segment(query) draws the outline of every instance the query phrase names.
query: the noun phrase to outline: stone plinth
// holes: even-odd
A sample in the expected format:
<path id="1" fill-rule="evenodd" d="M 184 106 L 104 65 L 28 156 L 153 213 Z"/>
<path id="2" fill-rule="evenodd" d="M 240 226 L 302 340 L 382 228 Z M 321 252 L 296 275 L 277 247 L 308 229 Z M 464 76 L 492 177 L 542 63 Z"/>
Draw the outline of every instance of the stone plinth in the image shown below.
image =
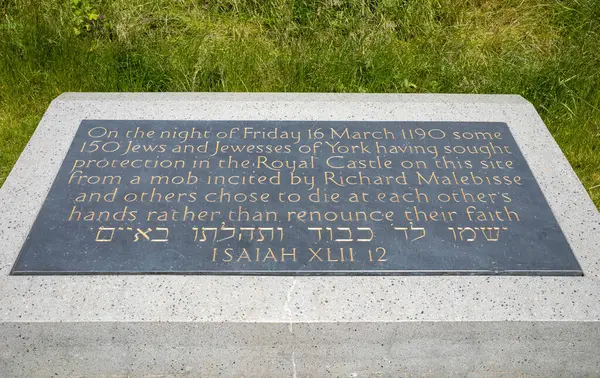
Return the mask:
<path id="1" fill-rule="evenodd" d="M 54 100 L 0 192 L 0 371 L 2 376 L 176 375 L 203 376 L 363 376 L 434 375 L 512 376 L 520 374 L 537 376 L 600 375 L 600 215 L 532 105 L 519 96 L 499 95 L 223 94 L 63 94 Z M 583 272 L 583 276 L 297 276 L 175 275 L 9 275 L 82 120 L 232 120 L 506 122 Z"/>

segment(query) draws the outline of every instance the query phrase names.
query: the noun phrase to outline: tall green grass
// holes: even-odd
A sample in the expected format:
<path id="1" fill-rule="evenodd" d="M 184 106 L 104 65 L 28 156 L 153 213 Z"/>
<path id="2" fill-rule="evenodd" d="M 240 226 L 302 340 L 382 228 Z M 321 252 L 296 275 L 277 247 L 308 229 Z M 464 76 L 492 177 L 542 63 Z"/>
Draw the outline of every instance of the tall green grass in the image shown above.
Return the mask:
<path id="1" fill-rule="evenodd" d="M 103 1 L 81 0 L 0 0 L 0 184 L 4 180 L 51 100 L 64 91 L 231 91 L 513 93 L 521 94 L 535 105 L 596 204 L 600 208 L 600 1 L 592 0 L 195 0 L 123 0 Z"/>

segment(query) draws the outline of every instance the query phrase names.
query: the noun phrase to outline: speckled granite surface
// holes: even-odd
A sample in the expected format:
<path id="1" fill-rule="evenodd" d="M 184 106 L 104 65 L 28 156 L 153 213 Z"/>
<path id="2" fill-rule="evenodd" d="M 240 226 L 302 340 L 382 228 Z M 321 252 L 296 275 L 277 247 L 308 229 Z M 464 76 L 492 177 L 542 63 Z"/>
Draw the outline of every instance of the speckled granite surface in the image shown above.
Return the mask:
<path id="1" fill-rule="evenodd" d="M 0 192 L 0 334 L 0 371 L 2 376 L 95 375 L 132 375 L 323 376 L 383 376 L 410 373 L 421 375 L 538 375 L 600 375 L 600 215 L 531 104 L 518 96 L 494 95 L 183 94 L 63 94 L 53 102 Z M 507 122 L 584 272 L 584 277 L 258 277 L 222 276 L 14 276 L 8 275 L 82 119 L 193 119 L 488 121 Z"/>

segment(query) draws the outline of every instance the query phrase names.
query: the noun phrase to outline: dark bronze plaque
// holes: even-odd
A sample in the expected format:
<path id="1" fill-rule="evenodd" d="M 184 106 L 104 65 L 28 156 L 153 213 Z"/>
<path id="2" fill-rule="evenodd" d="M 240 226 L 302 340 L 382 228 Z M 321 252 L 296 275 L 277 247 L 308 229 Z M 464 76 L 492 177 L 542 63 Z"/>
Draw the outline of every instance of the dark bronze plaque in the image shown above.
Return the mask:
<path id="1" fill-rule="evenodd" d="M 383 274 L 582 275 L 581 269 L 506 124 L 500 123 L 448 122 L 163 121 L 84 120 L 80 126 L 51 189 L 14 266 L 11 274 L 272 274 L 379 275 Z"/>

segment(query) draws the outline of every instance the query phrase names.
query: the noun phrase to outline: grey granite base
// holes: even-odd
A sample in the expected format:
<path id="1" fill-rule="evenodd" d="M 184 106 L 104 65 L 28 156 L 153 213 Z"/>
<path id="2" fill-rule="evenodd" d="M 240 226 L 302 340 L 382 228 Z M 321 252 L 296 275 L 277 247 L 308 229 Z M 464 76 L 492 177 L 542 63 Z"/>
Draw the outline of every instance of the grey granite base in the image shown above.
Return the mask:
<path id="1" fill-rule="evenodd" d="M 438 377 L 448 375 L 483 377 L 542 376 L 597 376 L 598 361 L 590 356 L 598 351 L 600 331 L 595 322 L 454 322 L 295 323 L 292 327 L 284 323 L 132 322 L 116 322 L 24 323 L 3 327 L 3 357 L 0 366 L 3 376 L 97 376 L 102 374 L 132 377 L 144 376 L 207 377 L 215 376 L 254 377 L 320 377 L 324 376 L 347 377 L 418 376 Z"/>
<path id="2" fill-rule="evenodd" d="M 0 192 L 0 376 L 214 376 L 401 376 L 405 375 L 542 376 L 600 376 L 600 215 L 533 107 L 519 96 L 263 94 L 197 94 L 65 94 L 54 100 Z M 507 122 L 584 272 L 584 277 L 471 277 L 467 276 L 389 277 L 113 276 L 8 276 L 11 269 L 82 119 L 216 119 L 482 121 Z"/>

